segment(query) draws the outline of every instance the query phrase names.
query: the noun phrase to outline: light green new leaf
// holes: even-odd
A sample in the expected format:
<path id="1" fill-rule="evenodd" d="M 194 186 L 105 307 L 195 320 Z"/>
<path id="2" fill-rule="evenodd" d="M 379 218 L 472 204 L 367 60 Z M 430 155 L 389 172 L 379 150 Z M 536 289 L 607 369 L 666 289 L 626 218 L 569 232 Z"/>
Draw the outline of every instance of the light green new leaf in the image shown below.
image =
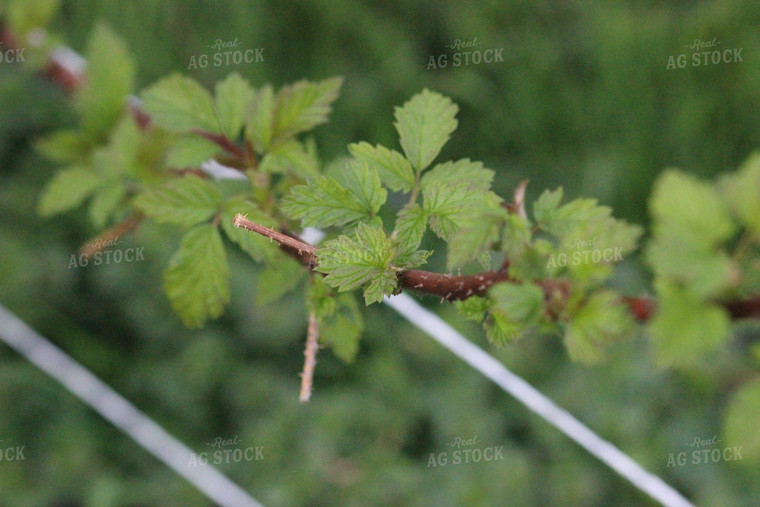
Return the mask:
<path id="1" fill-rule="evenodd" d="M 292 85 L 283 87 L 277 94 L 277 104 L 275 112 L 272 139 L 286 138 L 311 129 L 320 124 L 327 122 L 332 103 L 337 99 L 340 88 L 343 82 L 343 78 L 335 77 L 316 83 L 305 81 L 300 81 Z"/>
<path id="2" fill-rule="evenodd" d="M 60 5 L 60 0 L 11 0 L 0 4 L 0 14 L 8 23 L 13 33 L 18 36 L 26 36 L 28 32 L 35 29 L 46 28 L 53 17 L 59 9 Z"/>
<path id="3" fill-rule="evenodd" d="M 324 243 L 324 246 L 317 251 L 318 262 L 317 271 L 327 274 L 325 282 L 336 288 L 341 292 L 354 289 L 365 284 L 365 300 L 367 304 L 381 301 L 384 294 L 390 294 L 395 290 L 397 283 L 396 273 L 391 265 L 396 253 L 390 240 L 381 228 L 360 223 L 356 229 L 353 238 L 343 235 L 333 240 Z"/>
<path id="4" fill-rule="evenodd" d="M 395 120 L 394 125 L 400 137 L 400 143 L 407 158 L 415 169 L 420 172 L 429 166 L 437 156 L 457 126 L 456 115 L 459 109 L 450 99 L 438 93 L 425 89 L 420 93 L 416 95 L 401 107 L 395 107 Z"/>
<path id="5" fill-rule="evenodd" d="M 596 221 L 605 220 L 611 217 L 612 209 L 606 206 L 599 206 L 596 199 L 581 198 L 569 202 L 553 210 L 550 208 L 545 209 L 539 224 L 543 230 L 559 237 L 564 237 L 580 226 L 586 225 L 590 222 Z"/>
<path id="6" fill-rule="evenodd" d="M 187 226 L 191 226 L 207 220 L 216 213 L 221 205 L 222 199 L 219 189 L 211 182 L 192 175 L 188 175 L 159 185 L 149 186 L 140 192 L 134 199 L 134 205 L 143 212 L 160 223 L 166 223 Z"/>
<path id="7" fill-rule="evenodd" d="M 219 146 L 206 138 L 192 135 L 180 137 L 174 141 L 168 153 L 166 162 L 167 166 L 175 168 L 198 167 L 204 162 L 208 160 L 219 151 Z"/>
<path id="8" fill-rule="evenodd" d="M 716 189 L 710 184 L 699 180 L 693 176 L 676 170 L 667 170 L 658 178 L 649 203 L 651 213 L 654 219 L 654 232 L 656 236 L 669 237 L 676 235 L 683 237 L 694 244 L 712 247 L 730 238 L 734 233 L 735 227 L 727 207 L 721 199 Z"/>
<path id="9" fill-rule="evenodd" d="M 452 235 L 457 229 L 471 220 L 477 211 L 482 210 L 486 197 L 486 193 L 473 191 L 465 186 L 454 184 L 433 184 L 423 190 L 424 201 L 423 206 L 425 212 L 428 216 L 431 229 L 443 240 L 449 241 Z"/>
<path id="10" fill-rule="evenodd" d="M 195 328 L 203 326 L 207 319 L 219 317 L 230 300 L 230 272 L 221 237 L 217 228 L 209 224 L 197 226 L 186 233 L 177 252 L 173 255 L 164 274 L 164 287 L 173 307 L 187 327 Z"/>
<path id="11" fill-rule="evenodd" d="M 587 363 L 596 363 L 603 359 L 607 347 L 616 341 L 624 339 L 634 329 L 634 323 L 629 311 L 621 302 L 619 296 L 611 291 L 599 291 L 589 296 L 583 305 L 575 311 L 567 326 L 564 338 L 564 342 L 571 359 Z"/>
<path id="12" fill-rule="evenodd" d="M 91 141 L 78 130 L 59 130 L 39 140 L 35 146 L 38 151 L 48 159 L 54 162 L 62 164 L 67 164 L 72 163 L 86 155 L 91 147 Z"/>
<path id="13" fill-rule="evenodd" d="M 125 109 L 126 98 L 133 90 L 135 82 L 135 66 L 132 56 L 124 42 L 106 25 L 98 23 L 90 36 L 85 54 L 88 63 L 84 85 L 78 90 L 76 98 L 76 107 L 81 117 L 84 130 L 95 137 L 110 130 Z"/>
<path id="14" fill-rule="evenodd" d="M 415 176 L 411 165 L 408 160 L 404 158 L 402 154 L 394 150 L 390 150 L 380 145 L 373 147 L 368 143 L 364 142 L 350 144 L 348 148 L 352 156 L 361 161 L 365 162 L 379 173 L 381 179 L 391 190 L 409 192 L 415 184 Z"/>
<path id="15" fill-rule="evenodd" d="M 95 194 L 91 202 L 89 209 L 89 218 L 95 228 L 101 229 L 107 224 L 108 220 L 126 195 L 126 187 L 120 182 L 114 182 L 98 190 Z"/>
<path id="16" fill-rule="evenodd" d="M 376 215 L 386 200 L 387 196 L 387 191 L 383 188 L 377 171 L 366 163 L 354 160 L 350 160 L 346 162 L 342 171 L 336 175 L 336 180 L 351 193 L 368 213 L 368 215 L 372 216 Z"/>
<path id="17" fill-rule="evenodd" d="M 544 291 L 533 283 L 516 284 L 507 282 L 503 282 L 495 285 L 489 289 L 488 296 L 492 312 L 501 314 L 504 318 L 524 326 L 530 326 L 538 323 L 542 316 L 544 308 Z"/>
<path id="18" fill-rule="evenodd" d="M 484 324 L 487 338 L 493 344 L 497 346 L 503 346 L 520 338 L 524 330 L 523 326 L 507 318 L 500 313 L 490 313 Z"/>
<path id="19" fill-rule="evenodd" d="M 256 153 L 262 154 L 269 150 L 272 140 L 272 133 L 276 103 L 275 95 L 271 85 L 266 85 L 257 92 L 251 106 L 247 121 L 246 136 L 251 142 Z"/>
<path id="20" fill-rule="evenodd" d="M 714 304 L 706 303 L 676 284 L 663 280 L 656 280 L 655 285 L 658 297 L 658 310 L 648 326 L 655 344 L 658 363 L 663 366 L 689 366 L 695 364 L 702 356 L 715 349 L 727 340 L 730 329 L 730 319 L 725 309 Z"/>
<path id="21" fill-rule="evenodd" d="M 423 189 L 436 184 L 457 184 L 464 185 L 473 191 L 486 191 L 490 189 L 494 174 L 492 170 L 484 168 L 483 164 L 477 161 L 473 162 L 468 159 L 462 159 L 454 162 L 449 161 L 442 163 L 436 165 L 422 177 L 420 185 Z"/>
<path id="22" fill-rule="evenodd" d="M 291 194 L 285 197 L 281 208 L 294 219 L 301 219 L 304 227 L 326 227 L 334 225 L 342 225 L 355 220 L 370 219 L 375 215 L 386 199 L 386 191 L 381 186 L 376 172 L 371 170 L 363 163 L 348 164 L 338 176 L 345 185 L 341 185 L 336 179 L 321 176 L 314 179 L 309 184 L 296 186 L 291 189 Z"/>
<path id="23" fill-rule="evenodd" d="M 403 208 L 398 214 L 393 235 L 399 243 L 399 252 L 406 253 L 415 251 L 419 246 L 427 226 L 427 222 L 428 216 L 420 205 L 413 203 Z"/>
<path id="24" fill-rule="evenodd" d="M 80 166 L 71 166 L 57 172 L 53 179 L 48 183 L 43 192 L 38 203 L 38 211 L 42 217 L 49 217 L 75 208 L 94 192 L 103 182 L 99 175 L 90 169 Z"/>
<path id="25" fill-rule="evenodd" d="M 563 197 L 563 190 L 561 187 L 553 191 L 545 190 L 534 203 L 533 208 L 533 213 L 535 221 L 539 223 L 542 222 L 555 213 Z"/>
<path id="26" fill-rule="evenodd" d="M 176 73 L 162 79 L 143 92 L 142 96 L 144 100 L 143 107 L 155 124 L 169 131 L 183 133 L 197 129 L 217 134 L 221 132 L 219 121 L 214 110 L 214 104 L 210 93 L 197 82 L 191 78 Z"/>
<path id="27" fill-rule="evenodd" d="M 233 72 L 224 79 L 216 84 L 215 91 L 215 102 L 217 114 L 222 131 L 230 140 L 236 140 L 246 119 L 246 116 L 256 95 L 255 91 L 246 80 L 237 73 Z"/>
<path id="28" fill-rule="evenodd" d="M 725 414 L 724 431 L 727 445 L 741 449 L 741 459 L 748 459 L 748 466 L 755 466 L 760 459 L 760 433 L 757 427 L 760 420 L 760 379 L 756 378 L 745 384 L 734 394 Z M 733 459 L 737 459 L 736 452 Z"/>
<path id="29" fill-rule="evenodd" d="M 485 317 L 490 305 L 489 298 L 477 296 L 472 296 L 466 299 L 453 301 L 454 303 L 464 317 L 470 320 L 473 320 L 477 322 L 482 322 Z"/>
<path id="30" fill-rule="evenodd" d="M 355 298 L 352 294 L 341 294 L 336 296 L 330 293 L 329 287 L 319 278 L 314 277 L 311 285 L 321 285 L 328 291 L 320 290 L 321 294 L 317 297 L 314 296 L 315 290 L 311 290 L 309 294 L 309 308 L 316 313 L 318 320 L 320 333 L 319 338 L 320 343 L 331 347 L 336 356 L 346 363 L 351 363 L 355 359 L 363 326 L 361 314 Z"/>
<path id="31" fill-rule="evenodd" d="M 688 289 L 694 296 L 704 299 L 720 295 L 725 290 L 732 286 L 738 277 L 738 268 L 725 252 L 707 246 L 696 244 L 679 235 L 670 236 L 655 236 L 648 246 L 646 252 L 646 259 L 658 276 L 679 282 Z"/>
<path id="32" fill-rule="evenodd" d="M 292 139 L 287 141 L 277 143 L 264 155 L 259 165 L 259 170 L 264 172 L 286 174 L 292 174 L 305 179 L 315 177 L 319 171 L 319 161 L 314 153 L 307 150 L 301 142 Z"/>
<path id="33" fill-rule="evenodd" d="M 505 215 L 497 213 L 486 213 L 470 221 L 464 226 L 453 234 L 448 246 L 447 268 L 451 269 L 458 266 L 462 266 L 468 262 L 477 259 L 489 251 L 494 243 L 499 241 L 499 232 L 505 221 Z"/>
<path id="34" fill-rule="evenodd" d="M 736 215 L 741 219 L 742 223 L 752 231 L 756 237 L 760 238 L 760 153 L 756 153 L 742 165 L 738 172 L 725 176 L 721 181 L 721 188 L 724 199 L 730 206 Z"/>
<path id="35" fill-rule="evenodd" d="M 233 222 L 235 215 L 239 213 L 245 215 L 248 219 L 268 227 L 275 226 L 274 220 L 269 217 L 255 204 L 238 195 L 226 201 L 222 209 L 221 222 L 225 234 L 236 243 L 255 260 L 260 262 L 266 259 L 272 260 L 277 254 L 277 247 L 270 240 L 259 234 L 234 226 Z"/>

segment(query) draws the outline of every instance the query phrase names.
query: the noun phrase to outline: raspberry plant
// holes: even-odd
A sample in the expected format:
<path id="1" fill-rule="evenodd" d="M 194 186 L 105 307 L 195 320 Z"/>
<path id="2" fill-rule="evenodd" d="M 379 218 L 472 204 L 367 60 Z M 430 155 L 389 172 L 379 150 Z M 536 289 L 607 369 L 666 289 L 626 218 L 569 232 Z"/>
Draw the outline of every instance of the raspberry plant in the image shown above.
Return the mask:
<path id="1" fill-rule="evenodd" d="M 89 62 L 85 85 L 78 87 L 73 101 L 80 119 L 78 128 L 54 133 L 38 143 L 43 154 L 65 166 L 48 184 L 39 201 L 39 213 L 49 217 L 87 203 L 90 221 L 103 238 L 127 232 L 146 220 L 182 229 L 185 233 L 165 272 L 163 286 L 172 306 L 187 327 L 198 327 L 221 315 L 230 301 L 229 270 L 224 236 L 262 266 L 257 302 L 263 303 L 294 291 L 301 292 L 310 317 L 306 370 L 313 370 L 316 338 L 346 362 L 356 355 L 362 328 L 361 305 L 353 294 L 360 291 L 366 306 L 408 289 L 454 302 L 466 317 L 483 323 L 488 339 L 497 346 L 534 333 L 551 333 L 561 337 L 571 358 L 588 363 L 603 360 L 605 347 L 636 332 L 637 320 L 647 328 L 660 365 L 690 369 L 729 341 L 732 320 L 760 316 L 760 155 L 752 155 L 740 169 L 711 184 L 675 168 L 664 171 L 656 182 L 650 204 L 653 234 L 644 249 L 646 262 L 652 268 L 655 297 L 631 297 L 609 287 L 617 261 L 637 250 L 643 229 L 613 217 L 611 209 L 588 197 L 563 201 L 563 189 L 546 190 L 531 204 L 525 202 L 526 181 L 508 198 L 492 191 L 493 171 L 470 159 L 440 160 L 440 151 L 457 127 L 457 105 L 444 95 L 425 89 L 394 110 L 398 148 L 359 142 L 348 145 L 346 157 L 323 164 L 308 133 L 326 121 L 344 80 L 302 81 L 276 89 L 270 85 L 255 86 L 234 72 L 216 84 L 212 93 L 191 78 L 175 74 L 154 83 L 126 110 L 123 98 L 134 89 L 134 65 L 124 44 L 104 25 L 93 33 L 86 56 Z M 751 421 L 758 417 L 760 379 L 747 381 L 729 408 L 727 432 L 750 452 L 760 452 Z M 426 246 L 434 235 L 445 243 L 447 274 L 421 270 L 434 253 Z M 324 229 L 328 236 L 317 248 L 297 236 L 309 226 Z M 578 245 L 590 240 L 596 249 L 617 253 L 609 257 L 579 256 Z M 760 347 L 754 343 L 752 353 L 760 361 Z"/>

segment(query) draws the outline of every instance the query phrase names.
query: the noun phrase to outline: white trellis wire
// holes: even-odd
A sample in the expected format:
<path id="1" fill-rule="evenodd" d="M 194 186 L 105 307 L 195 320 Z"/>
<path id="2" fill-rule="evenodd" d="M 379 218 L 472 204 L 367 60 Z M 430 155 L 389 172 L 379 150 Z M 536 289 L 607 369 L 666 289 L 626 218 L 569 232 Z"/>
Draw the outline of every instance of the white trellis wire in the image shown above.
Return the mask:
<path id="1" fill-rule="evenodd" d="M 261 507 L 263 506 L 228 478 L 210 465 L 189 467 L 193 452 L 154 421 L 84 367 L 44 337 L 37 333 L 0 304 L 0 339 L 58 382 L 158 459 L 178 473 L 209 498 L 220 505 L 227 506 Z"/>
<path id="2" fill-rule="evenodd" d="M 602 438 L 523 379 L 509 370 L 501 363 L 482 349 L 468 340 L 437 315 L 427 310 L 405 293 L 391 298 L 385 298 L 384 302 L 414 325 L 445 347 L 480 373 L 488 378 L 532 411 L 580 445 L 639 489 L 667 507 L 695 507 L 678 492 L 657 476 L 646 471 L 635 461 L 612 444 Z"/>

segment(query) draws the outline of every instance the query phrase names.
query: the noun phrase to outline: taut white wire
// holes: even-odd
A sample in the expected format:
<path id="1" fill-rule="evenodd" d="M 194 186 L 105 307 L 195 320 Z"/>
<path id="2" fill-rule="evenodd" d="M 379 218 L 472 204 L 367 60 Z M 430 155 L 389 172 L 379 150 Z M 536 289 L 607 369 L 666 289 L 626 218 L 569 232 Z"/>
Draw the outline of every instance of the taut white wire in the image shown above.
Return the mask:
<path id="1" fill-rule="evenodd" d="M 473 367 L 542 418 L 555 427 L 630 482 L 636 487 L 664 505 L 676 507 L 695 507 L 687 499 L 657 476 L 646 471 L 635 461 L 612 444 L 600 437 L 578 420 L 482 349 L 468 340 L 437 315 L 427 310 L 405 293 L 391 298 L 385 298 L 384 302 L 414 325 Z"/>
<path id="2" fill-rule="evenodd" d="M 162 462 L 182 476 L 214 502 L 224 506 L 264 507 L 219 471 L 209 465 L 189 467 L 193 452 L 159 425 L 59 348 L 37 333 L 0 304 L 0 339 L 61 384 Z"/>

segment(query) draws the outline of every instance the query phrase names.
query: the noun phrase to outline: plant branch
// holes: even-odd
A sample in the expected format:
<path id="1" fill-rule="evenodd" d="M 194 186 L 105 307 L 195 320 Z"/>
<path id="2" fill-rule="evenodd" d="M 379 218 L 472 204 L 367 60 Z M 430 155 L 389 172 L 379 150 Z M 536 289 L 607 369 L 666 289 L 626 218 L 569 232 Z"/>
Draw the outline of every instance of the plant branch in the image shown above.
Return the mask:
<path id="1" fill-rule="evenodd" d="M 467 275 L 450 275 L 415 269 L 398 272 L 399 287 L 423 294 L 434 295 L 448 301 L 462 300 L 474 296 L 484 296 L 495 283 L 512 280 L 506 269 L 478 273 Z M 279 243 L 282 248 L 312 270 L 317 266 L 316 247 L 304 242 L 249 220 L 239 213 L 233 220 L 234 225 L 263 235 Z M 722 303 L 733 319 L 752 318 L 760 318 L 760 295 L 742 300 Z M 656 312 L 656 301 L 648 296 L 636 297 L 624 296 L 622 300 L 639 322 L 647 322 Z M 548 301 L 553 302 L 567 295 L 567 289 L 561 281 L 545 280 L 536 283 L 544 290 Z"/>
<path id="2" fill-rule="evenodd" d="M 143 219 L 142 215 L 138 216 L 132 215 L 118 224 L 104 231 L 96 238 L 94 238 L 81 247 L 80 253 L 89 258 L 97 252 L 102 250 L 106 246 L 113 245 L 122 236 L 130 232 L 139 226 Z"/>
<path id="3" fill-rule="evenodd" d="M 229 139 L 225 135 L 219 134 L 213 134 L 213 133 L 198 129 L 193 129 L 192 133 L 204 138 L 214 143 L 235 157 L 237 160 L 242 161 L 246 160 L 246 153 Z"/>
<path id="4" fill-rule="evenodd" d="M 305 356 L 303 371 L 301 375 L 301 388 L 299 398 L 300 403 L 307 403 L 310 399 L 313 383 L 313 379 L 316 363 L 316 356 L 319 347 L 318 343 L 319 331 L 318 321 L 314 312 L 310 312 L 304 356 Z"/>

